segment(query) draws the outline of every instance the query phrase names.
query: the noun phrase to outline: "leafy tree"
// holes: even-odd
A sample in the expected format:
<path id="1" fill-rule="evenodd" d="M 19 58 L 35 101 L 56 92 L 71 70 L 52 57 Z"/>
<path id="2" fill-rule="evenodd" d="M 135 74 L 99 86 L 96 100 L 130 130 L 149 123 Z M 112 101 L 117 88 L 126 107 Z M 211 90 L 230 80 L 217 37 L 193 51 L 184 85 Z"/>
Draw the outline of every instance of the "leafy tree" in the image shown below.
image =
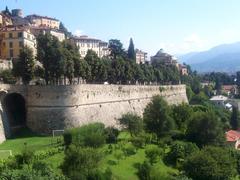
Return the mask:
<path id="1" fill-rule="evenodd" d="M 131 37 L 128 49 L 128 58 L 131 60 L 135 60 L 136 59 L 136 55 L 134 45 L 133 40 Z"/>
<path id="2" fill-rule="evenodd" d="M 33 52 L 30 48 L 26 47 L 22 48 L 24 49 L 21 49 L 18 60 L 15 65 L 14 70 L 16 75 L 22 78 L 23 83 L 25 84 L 29 84 L 29 82 L 33 79 L 34 75 L 34 61 Z"/>
<path id="3" fill-rule="evenodd" d="M 188 125 L 186 133 L 186 136 L 188 140 L 195 143 L 200 147 L 202 147 L 206 145 L 216 145 L 221 144 L 225 141 L 224 132 L 222 128 L 221 124 L 218 118 L 214 112 L 210 111 L 206 112 L 198 112 L 194 113 L 189 124 Z"/>
<path id="4" fill-rule="evenodd" d="M 230 179 L 236 176 L 237 172 L 236 171 L 236 161 L 231 157 L 229 152 L 225 149 L 221 147 L 205 147 L 204 149 L 196 153 L 191 154 L 187 159 L 184 164 L 184 168 L 186 175 L 195 180 L 206 180 L 204 179 L 213 180 L 225 180 Z"/>
<path id="5" fill-rule="evenodd" d="M 72 33 L 68 31 L 68 30 L 62 22 L 60 22 L 59 30 L 63 32 L 64 33 L 66 37 L 71 37 L 72 35 Z"/>
<path id="6" fill-rule="evenodd" d="M 75 180 L 82 179 L 88 179 L 88 177 L 92 175 L 97 169 L 102 156 L 97 150 L 90 148 L 79 148 L 75 146 L 71 145 L 65 152 L 65 155 L 63 163 L 61 166 L 61 168 L 64 174 L 65 175 L 71 179 Z"/>
<path id="7" fill-rule="evenodd" d="M 184 161 L 187 157 L 193 153 L 195 153 L 199 150 L 196 144 L 195 144 L 188 142 L 176 141 L 171 144 L 170 147 L 170 151 L 165 155 L 164 160 L 165 163 L 168 164 L 175 166 L 177 166 L 178 161 Z"/>
<path id="8" fill-rule="evenodd" d="M 125 55 L 124 48 L 123 50 L 123 45 L 120 41 L 120 40 L 115 39 L 111 39 L 110 41 L 109 39 L 109 46 L 108 46 L 110 50 L 110 55 L 113 59 L 117 60 L 115 59 L 119 56 L 124 57 Z"/>
<path id="9" fill-rule="evenodd" d="M 141 164 L 138 164 L 138 169 L 137 167 L 138 171 L 137 174 L 140 180 L 151 180 L 151 171 L 152 167 L 149 162 L 145 161 Z"/>
<path id="10" fill-rule="evenodd" d="M 131 136 L 139 134 L 143 129 L 143 121 L 141 117 L 135 114 L 129 113 L 125 114 L 119 119 L 120 126 L 121 125 L 125 128 L 130 132 Z"/>
<path id="11" fill-rule="evenodd" d="M 162 97 L 158 96 L 154 96 L 152 100 L 147 106 L 144 111 L 143 118 L 146 129 L 149 132 L 154 133 L 158 135 L 158 137 L 162 136 L 168 133 L 174 126 L 174 122 L 173 120 L 170 116 L 170 109 L 167 103 Z"/>
<path id="12" fill-rule="evenodd" d="M 234 107 L 233 105 L 231 119 L 230 120 L 230 124 L 233 130 L 238 130 L 239 126 L 239 120 L 238 113 L 238 109 L 235 105 Z"/>
<path id="13" fill-rule="evenodd" d="M 152 165 L 158 161 L 158 159 L 162 154 L 162 153 L 161 149 L 155 146 L 152 146 L 145 150 L 145 154 L 151 164 Z"/>
<path id="14" fill-rule="evenodd" d="M 174 105 L 171 107 L 172 111 L 171 115 L 174 120 L 177 127 L 177 128 L 183 132 L 185 132 L 192 113 L 193 113 L 192 109 L 189 105 L 185 104 L 180 104 L 182 105 Z"/>

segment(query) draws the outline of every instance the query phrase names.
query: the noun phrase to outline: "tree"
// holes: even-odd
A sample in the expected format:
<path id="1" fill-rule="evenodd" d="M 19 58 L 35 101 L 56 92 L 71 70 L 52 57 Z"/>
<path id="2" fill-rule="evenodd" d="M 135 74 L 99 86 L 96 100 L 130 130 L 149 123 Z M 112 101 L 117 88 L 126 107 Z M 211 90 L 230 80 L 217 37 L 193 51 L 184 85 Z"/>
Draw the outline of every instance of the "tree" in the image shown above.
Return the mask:
<path id="1" fill-rule="evenodd" d="M 62 166 L 61 164 L 61 168 L 64 174 L 65 175 L 71 179 L 75 180 L 82 179 L 87 179 L 93 173 L 97 170 L 99 163 L 102 157 L 102 156 L 97 150 L 90 148 L 80 148 L 72 145 L 66 150 L 64 160 Z"/>
<path id="2" fill-rule="evenodd" d="M 136 55 L 134 45 L 132 37 L 130 40 L 128 51 L 128 58 L 131 60 L 135 60 L 136 59 Z"/>
<path id="3" fill-rule="evenodd" d="M 160 148 L 155 146 L 153 146 L 145 150 L 145 154 L 147 158 L 148 158 L 151 165 L 152 165 L 157 162 L 159 157 L 161 156 L 162 152 Z"/>
<path id="4" fill-rule="evenodd" d="M 154 133 L 158 135 L 158 137 L 160 137 L 167 134 L 174 126 L 174 122 L 172 118 L 170 116 L 170 109 L 167 103 L 162 97 L 158 96 L 154 96 L 152 99 L 152 100 L 147 106 L 144 111 L 143 118 L 146 130 L 149 132 Z"/>
<path id="5" fill-rule="evenodd" d="M 114 59 L 116 60 L 117 56 L 125 57 L 124 56 L 125 52 L 124 54 L 123 44 L 119 41 L 121 40 L 114 39 L 110 39 L 112 40 L 109 40 L 109 46 L 108 46 L 110 50 L 110 56 Z"/>
<path id="6" fill-rule="evenodd" d="M 185 104 L 180 104 L 182 105 L 174 105 L 171 107 L 172 111 L 171 115 L 174 120 L 176 125 L 178 129 L 179 130 L 183 132 L 185 132 L 187 128 L 187 125 L 190 119 L 192 113 L 193 113 L 192 109 L 189 105 Z"/>
<path id="7" fill-rule="evenodd" d="M 232 111 L 231 119 L 230 120 L 230 124 L 233 130 L 238 130 L 239 126 L 238 112 L 238 108 L 235 106 L 233 106 Z"/>
<path id="8" fill-rule="evenodd" d="M 121 125 L 125 128 L 130 132 L 131 136 L 139 134 L 143 129 L 143 121 L 141 117 L 135 114 L 129 113 L 125 114 L 119 119 L 120 126 Z"/>
<path id="9" fill-rule="evenodd" d="M 151 174 L 152 166 L 148 163 L 150 162 L 145 161 L 141 164 L 138 164 L 138 170 L 137 174 L 140 180 L 151 180 Z"/>
<path id="10" fill-rule="evenodd" d="M 208 112 L 198 112 L 194 113 L 187 128 L 186 135 L 187 139 L 192 142 L 196 143 L 199 147 L 202 147 L 206 145 L 219 145 L 226 141 L 225 140 L 224 132 L 223 130 L 220 122 L 218 118 L 215 113 L 211 111 L 206 111 Z"/>
<path id="11" fill-rule="evenodd" d="M 195 180 L 225 180 L 230 179 L 236 176 L 237 175 L 236 168 L 236 162 L 230 155 L 229 151 L 221 147 L 205 147 L 204 149 L 198 152 L 191 154 L 187 159 L 184 164 L 183 168 L 186 174 L 191 178 Z"/>
<path id="12" fill-rule="evenodd" d="M 62 22 L 60 22 L 59 30 L 60 30 L 64 33 L 66 37 L 71 37 L 72 35 L 72 33 L 68 31 L 68 30 Z"/>
<path id="13" fill-rule="evenodd" d="M 29 84 L 29 82 L 33 79 L 34 75 L 34 61 L 33 52 L 30 48 L 26 47 L 23 47 L 25 48 L 21 49 L 18 60 L 17 61 L 14 68 L 15 74 L 20 77 L 21 77 L 24 84 Z"/>

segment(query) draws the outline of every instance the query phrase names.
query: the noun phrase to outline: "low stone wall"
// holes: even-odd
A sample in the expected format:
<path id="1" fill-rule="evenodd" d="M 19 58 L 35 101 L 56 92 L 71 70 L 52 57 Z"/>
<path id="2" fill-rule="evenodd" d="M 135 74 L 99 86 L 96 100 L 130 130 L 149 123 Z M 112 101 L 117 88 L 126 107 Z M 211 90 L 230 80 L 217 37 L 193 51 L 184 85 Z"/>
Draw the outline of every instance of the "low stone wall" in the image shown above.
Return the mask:
<path id="1" fill-rule="evenodd" d="M 133 112 L 141 116 L 146 106 L 154 95 L 160 95 L 164 97 L 169 104 L 178 104 L 183 102 L 187 103 L 186 90 L 184 85 L 172 86 L 132 86 L 110 85 L 87 85 L 66 86 L 41 86 L 43 87 L 31 86 L 28 87 L 27 103 L 28 115 L 27 113 L 28 120 L 27 122 L 29 127 L 36 132 L 45 133 L 49 133 L 55 129 L 64 129 L 78 126 L 92 122 L 101 122 L 108 126 L 117 126 L 116 120 L 121 117 L 124 113 Z"/>

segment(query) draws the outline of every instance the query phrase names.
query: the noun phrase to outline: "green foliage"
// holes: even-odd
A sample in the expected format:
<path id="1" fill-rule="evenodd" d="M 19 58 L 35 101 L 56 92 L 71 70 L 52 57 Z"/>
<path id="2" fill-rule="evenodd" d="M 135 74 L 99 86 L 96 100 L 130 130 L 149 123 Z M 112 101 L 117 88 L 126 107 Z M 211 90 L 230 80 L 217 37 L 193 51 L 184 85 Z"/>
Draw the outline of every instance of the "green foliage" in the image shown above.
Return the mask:
<path id="1" fill-rule="evenodd" d="M 128 49 L 128 54 L 127 54 L 129 59 L 131 60 L 135 60 L 136 59 L 136 55 L 134 45 L 133 40 L 131 37 Z"/>
<path id="2" fill-rule="evenodd" d="M 197 112 L 193 115 L 189 124 L 186 132 L 186 136 L 188 140 L 195 143 L 200 147 L 202 147 L 206 145 L 217 145 L 222 144 L 225 140 L 224 133 L 220 122 L 215 113 L 211 111 L 207 112 Z"/>
<path id="3" fill-rule="evenodd" d="M 138 164 L 137 166 L 138 172 L 137 170 L 137 174 L 140 180 L 151 180 L 151 175 L 150 175 L 152 167 L 149 162 L 145 161 L 141 164 Z"/>
<path id="4" fill-rule="evenodd" d="M 175 122 L 177 129 L 183 132 L 185 132 L 192 113 L 193 113 L 192 109 L 189 105 L 185 104 L 180 104 L 182 105 L 173 105 L 171 108 L 172 111 L 171 115 Z"/>
<path id="5" fill-rule="evenodd" d="M 108 48 L 110 49 L 110 56 L 114 59 L 115 59 L 119 56 L 123 56 L 121 57 L 125 56 L 124 52 L 123 45 L 120 41 L 120 40 L 115 39 L 111 39 L 110 41 L 109 39 L 109 44 Z"/>
<path id="6" fill-rule="evenodd" d="M 143 121 L 141 117 L 135 114 L 129 113 L 125 114 L 119 119 L 120 126 L 121 124 L 122 126 L 122 127 L 126 129 L 130 132 L 131 136 L 136 135 L 142 132 L 143 128 Z"/>
<path id="7" fill-rule="evenodd" d="M 130 156 L 136 154 L 136 150 L 135 146 L 131 143 L 128 143 L 124 145 L 122 149 L 125 155 L 126 156 Z"/>
<path id="8" fill-rule="evenodd" d="M 24 48 L 20 50 L 20 52 L 18 60 L 17 59 L 16 63 L 13 63 L 13 71 L 16 76 L 21 77 L 24 84 L 29 84 L 29 82 L 33 79 L 34 75 L 34 60 L 33 53 L 32 49 L 28 48 L 29 47 L 24 47 Z"/>
<path id="9" fill-rule="evenodd" d="M 229 151 L 221 147 L 205 147 L 204 149 L 196 153 L 191 154 L 187 159 L 184 164 L 184 168 L 186 175 L 195 180 L 201 180 L 205 179 L 212 180 L 220 180 L 218 179 L 224 180 L 231 179 L 231 178 L 236 176 L 237 172 L 236 171 L 236 162 L 230 155 Z"/>
<path id="10" fill-rule="evenodd" d="M 201 93 L 194 95 L 191 99 L 190 104 L 194 105 L 199 104 L 197 105 L 201 104 L 204 104 L 207 100 L 208 102 L 208 98 L 203 92 L 199 92 Z"/>
<path id="11" fill-rule="evenodd" d="M 4 70 L 0 72 L 0 78 L 2 79 L 3 83 L 10 84 L 15 84 L 16 82 L 16 78 L 14 76 L 13 72 L 10 70 Z"/>
<path id="12" fill-rule="evenodd" d="M 119 130 L 113 127 L 108 127 L 106 128 L 105 129 L 106 139 L 106 143 L 116 143 L 117 142 L 117 138 L 120 132 L 119 131 Z"/>
<path id="13" fill-rule="evenodd" d="M 166 102 L 167 101 L 164 101 L 162 97 L 158 96 L 154 96 L 152 100 L 147 106 L 144 111 L 143 118 L 146 129 L 149 132 L 154 133 L 158 135 L 158 137 L 165 135 L 169 132 L 169 130 L 173 129 L 174 125 L 174 121 L 173 120 L 170 116 L 170 108 Z"/>
<path id="14" fill-rule="evenodd" d="M 164 158 L 164 162 L 170 165 L 174 166 L 178 166 L 178 162 L 180 163 L 184 161 L 187 157 L 193 153 L 195 153 L 199 150 L 197 146 L 195 144 L 188 142 L 176 141 L 172 143 L 169 148 L 170 148 L 170 151 L 166 154 Z"/>
<path id="15" fill-rule="evenodd" d="M 75 180 L 82 179 L 86 179 L 94 173 L 97 169 L 102 156 L 96 149 L 88 148 L 80 148 L 74 145 L 72 145 L 65 151 L 65 155 L 63 163 L 61 166 L 61 168 L 64 174 L 71 179 Z"/>
<path id="16" fill-rule="evenodd" d="M 149 147 L 145 150 L 145 154 L 151 164 L 152 165 L 157 162 L 159 157 L 164 153 L 162 151 L 159 147 L 155 146 L 151 146 Z"/>
<path id="17" fill-rule="evenodd" d="M 239 126 L 239 122 L 238 111 L 238 107 L 233 106 L 232 113 L 230 121 L 230 124 L 233 130 L 238 130 Z"/>
<path id="18" fill-rule="evenodd" d="M 96 148 L 102 146 L 105 142 L 106 137 L 105 136 L 104 124 L 100 123 L 95 123 L 91 124 L 85 125 L 79 128 L 74 128 L 69 130 L 64 133 L 64 142 L 66 146 L 70 146 L 68 145 L 73 144 L 80 146 L 85 146 L 92 147 Z"/>

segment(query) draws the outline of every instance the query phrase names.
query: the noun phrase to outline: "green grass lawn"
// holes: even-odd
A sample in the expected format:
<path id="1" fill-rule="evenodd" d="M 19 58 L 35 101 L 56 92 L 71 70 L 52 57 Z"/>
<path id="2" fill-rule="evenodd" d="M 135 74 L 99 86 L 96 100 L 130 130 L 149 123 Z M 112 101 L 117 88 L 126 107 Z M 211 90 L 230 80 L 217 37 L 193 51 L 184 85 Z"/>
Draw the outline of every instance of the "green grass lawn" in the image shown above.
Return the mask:
<path id="1" fill-rule="evenodd" d="M 12 138 L 7 140 L 1 144 L 0 145 L 0 150 L 12 150 L 13 155 L 20 153 L 24 149 L 22 148 L 26 147 L 34 151 L 47 149 L 47 148 L 51 147 L 56 146 L 57 142 L 57 138 L 52 138 L 52 136 L 42 136 L 35 134 L 28 130 L 23 130 L 23 131 Z M 10 155 L 0 151 L 0 159 L 3 158 Z"/>
<path id="2" fill-rule="evenodd" d="M 145 159 L 145 149 L 138 149 L 135 155 L 128 156 L 124 156 L 119 160 L 116 159 L 116 156 L 114 156 L 115 150 L 110 154 L 106 154 L 100 164 L 100 168 L 103 172 L 108 168 L 112 169 L 113 176 L 117 179 L 122 180 L 129 179 L 133 180 L 138 179 L 136 174 L 137 170 L 134 166 L 138 163 L 142 163 Z M 13 139 L 9 139 L 0 145 L 0 150 L 12 150 L 13 154 L 14 155 L 21 152 L 26 145 L 30 149 L 34 151 L 44 150 L 52 147 L 57 146 L 57 141 L 50 136 L 40 136 L 32 133 L 28 131 L 24 131 Z M 59 167 L 62 163 L 64 158 L 64 152 L 59 153 L 42 160 L 51 165 L 56 171 L 61 172 Z M 154 169 L 159 173 L 160 172 L 163 177 L 169 173 L 177 173 L 177 170 L 167 166 L 160 160 L 154 165 Z M 126 140 L 130 138 L 129 133 L 124 132 L 119 135 L 119 139 Z M 0 159 L 6 158 L 9 155 L 6 153 L 0 153 Z M 105 145 L 101 150 L 106 150 L 109 145 Z"/>

